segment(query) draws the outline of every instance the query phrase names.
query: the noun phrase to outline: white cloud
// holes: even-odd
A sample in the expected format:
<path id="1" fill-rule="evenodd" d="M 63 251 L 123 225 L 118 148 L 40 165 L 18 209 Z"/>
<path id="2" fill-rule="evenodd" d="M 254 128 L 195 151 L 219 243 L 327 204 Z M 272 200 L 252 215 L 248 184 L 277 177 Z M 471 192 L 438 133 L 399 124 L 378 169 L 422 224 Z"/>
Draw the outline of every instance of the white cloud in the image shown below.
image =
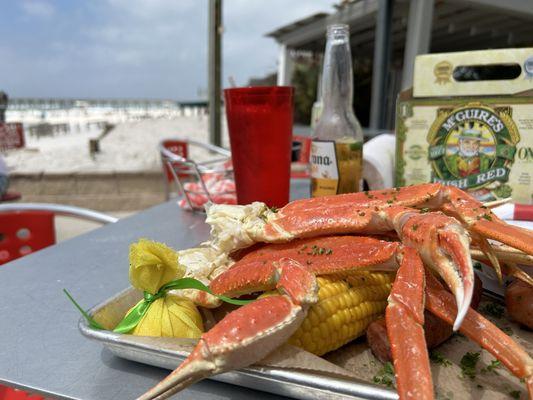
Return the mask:
<path id="1" fill-rule="evenodd" d="M 25 42 L 14 40 L 5 45 L 10 49 L 12 63 L 0 64 L 0 76 L 15 76 L 4 88 L 14 96 L 127 97 L 149 97 L 194 100 L 200 90 L 204 92 L 207 86 L 207 58 L 208 0 L 91 0 L 74 7 L 55 9 L 44 0 L 24 0 L 24 15 L 40 16 L 43 20 L 39 25 L 27 20 L 26 25 L 14 27 L 22 32 L 33 32 Z M 262 76 L 276 70 L 278 47 L 273 39 L 264 37 L 265 33 L 319 11 L 332 12 L 333 0 L 272 0 L 266 1 L 224 0 L 223 19 L 223 85 L 227 86 L 228 76 L 232 75 L 240 86 L 246 84 L 250 77 Z"/>
<path id="2" fill-rule="evenodd" d="M 23 9 L 26 14 L 33 17 L 42 18 L 48 18 L 52 17 L 55 13 L 55 9 L 50 3 L 40 0 L 24 0 L 21 4 Z"/>
<path id="3" fill-rule="evenodd" d="M 304 18 L 318 12 L 332 12 L 334 1 L 326 0 L 289 1 L 285 0 L 256 1 L 239 0 L 227 0 L 224 4 L 224 23 L 225 29 L 223 50 L 224 56 L 224 79 L 228 76 L 234 76 L 238 85 L 245 85 L 251 77 L 259 77 L 276 71 L 278 49 L 277 45 L 273 39 L 263 36 L 268 32 L 282 26 Z"/>

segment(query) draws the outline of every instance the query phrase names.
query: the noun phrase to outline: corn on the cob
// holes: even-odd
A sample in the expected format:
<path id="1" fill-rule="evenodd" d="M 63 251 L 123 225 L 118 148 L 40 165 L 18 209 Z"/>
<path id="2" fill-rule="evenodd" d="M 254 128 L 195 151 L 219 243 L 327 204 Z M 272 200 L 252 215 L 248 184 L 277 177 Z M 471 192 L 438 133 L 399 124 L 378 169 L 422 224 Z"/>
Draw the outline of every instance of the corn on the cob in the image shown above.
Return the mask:
<path id="1" fill-rule="evenodd" d="M 364 334 L 368 325 L 382 315 L 387 305 L 387 300 L 394 278 L 394 274 L 382 273 L 360 272 L 349 276 L 331 275 L 317 277 L 319 288 L 318 296 L 320 300 L 310 308 L 306 317 L 302 324 L 289 340 L 289 343 L 317 355 L 322 355 L 338 348 Z"/>

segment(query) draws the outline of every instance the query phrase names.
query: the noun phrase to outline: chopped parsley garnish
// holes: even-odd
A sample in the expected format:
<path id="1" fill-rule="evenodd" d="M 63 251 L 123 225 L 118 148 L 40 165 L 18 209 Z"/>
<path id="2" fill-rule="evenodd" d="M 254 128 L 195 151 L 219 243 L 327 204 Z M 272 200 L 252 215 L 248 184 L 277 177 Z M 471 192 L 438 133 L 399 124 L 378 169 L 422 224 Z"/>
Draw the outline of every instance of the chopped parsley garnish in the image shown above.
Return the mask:
<path id="1" fill-rule="evenodd" d="M 492 221 L 492 217 L 488 214 L 485 214 L 481 217 L 484 218 L 485 220 Z"/>
<path id="2" fill-rule="evenodd" d="M 490 316 L 497 318 L 501 318 L 504 314 L 505 310 L 502 306 L 496 303 L 492 302 L 491 302 L 481 307 L 481 311 L 489 315 Z"/>
<path id="3" fill-rule="evenodd" d="M 482 266 L 481 263 L 477 262 L 476 261 L 473 265 L 474 269 L 481 270 L 482 270 Z"/>
<path id="4" fill-rule="evenodd" d="M 373 378 L 373 382 L 384 385 L 389 387 L 393 387 L 394 377 L 394 369 L 393 365 L 389 362 L 388 362 L 384 364 L 384 365 Z"/>
<path id="5" fill-rule="evenodd" d="M 431 210 L 427 207 L 422 208 L 420 209 L 420 213 L 427 213 Z"/>
<path id="6" fill-rule="evenodd" d="M 418 229 L 419 225 L 417 224 L 413 224 L 412 229 L 414 231 L 416 231 Z"/>
<path id="7" fill-rule="evenodd" d="M 274 212 L 272 213 L 277 213 L 279 210 L 279 208 L 275 207 L 270 207 L 270 211 Z"/>
<path id="8" fill-rule="evenodd" d="M 439 365 L 446 367 L 450 366 L 452 364 L 451 361 L 444 357 L 443 354 L 437 351 L 431 351 L 429 357 L 431 361 Z"/>
<path id="9" fill-rule="evenodd" d="M 513 399 L 520 399 L 521 396 L 520 391 L 516 390 L 512 391 L 510 391 L 509 394 Z"/>
<path id="10" fill-rule="evenodd" d="M 510 336 L 514 333 L 511 327 L 509 326 L 499 326 L 500 330 L 505 333 L 509 336 Z"/>
<path id="11" fill-rule="evenodd" d="M 304 244 L 297 252 L 298 254 L 302 254 L 307 249 L 307 245 Z"/>
<path id="12" fill-rule="evenodd" d="M 491 372 L 498 373 L 494 370 L 496 369 L 500 367 L 501 367 L 501 362 L 498 360 L 492 360 L 490 365 L 489 365 L 486 367 L 481 369 L 482 374 L 483 373 L 487 373 Z"/>
<path id="13" fill-rule="evenodd" d="M 328 248 L 320 247 L 316 245 L 313 245 L 310 252 L 307 253 L 307 255 L 311 255 L 315 256 L 317 255 L 321 255 L 326 254 L 324 255 L 329 255 L 333 253 L 333 250 Z"/>
<path id="14" fill-rule="evenodd" d="M 468 352 L 461 358 L 460 365 L 463 377 L 469 377 L 472 381 L 476 376 L 476 366 L 479 360 L 480 356 L 480 352 Z"/>
<path id="15" fill-rule="evenodd" d="M 365 196 L 366 196 L 370 199 L 372 199 L 376 197 L 368 192 L 370 191 L 364 191 Z"/>
<path id="16" fill-rule="evenodd" d="M 258 217 L 264 221 L 267 222 L 268 218 L 266 214 L 266 210 L 263 210 L 259 215 Z"/>
<path id="17" fill-rule="evenodd" d="M 387 200 L 387 202 L 386 200 L 387 204 L 392 204 L 393 202 L 393 200 Z"/>

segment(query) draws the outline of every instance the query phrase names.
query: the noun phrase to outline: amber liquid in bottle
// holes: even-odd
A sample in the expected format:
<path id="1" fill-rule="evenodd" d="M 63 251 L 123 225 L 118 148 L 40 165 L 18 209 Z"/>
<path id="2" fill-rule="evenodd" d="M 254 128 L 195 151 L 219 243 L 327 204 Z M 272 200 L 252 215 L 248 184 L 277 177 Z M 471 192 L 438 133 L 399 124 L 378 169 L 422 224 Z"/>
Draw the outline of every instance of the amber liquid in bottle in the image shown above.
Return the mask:
<path id="1" fill-rule="evenodd" d="M 323 110 L 315 130 L 311 150 L 311 193 L 312 197 L 355 192 L 361 190 L 362 182 L 362 150 L 363 136 L 362 129 L 354 114 L 352 106 L 353 80 L 348 25 L 332 25 L 328 27 L 326 48 L 322 78 L 322 94 Z"/>

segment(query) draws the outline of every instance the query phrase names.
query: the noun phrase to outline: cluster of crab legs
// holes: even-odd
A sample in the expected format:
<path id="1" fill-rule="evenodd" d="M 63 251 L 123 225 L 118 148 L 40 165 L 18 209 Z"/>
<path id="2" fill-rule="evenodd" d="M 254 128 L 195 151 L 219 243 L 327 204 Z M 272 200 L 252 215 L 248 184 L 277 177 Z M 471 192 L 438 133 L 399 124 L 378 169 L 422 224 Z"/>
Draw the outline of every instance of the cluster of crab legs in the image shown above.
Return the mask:
<path id="1" fill-rule="evenodd" d="M 499 277 L 502 271 L 497 256 L 488 239 L 506 244 L 528 256 L 533 255 L 533 232 L 506 224 L 475 199 L 459 189 L 438 184 L 428 184 L 395 189 L 334 196 L 296 201 L 251 223 L 242 223 L 248 243 L 273 243 L 249 251 L 227 270 L 216 277 L 209 285 L 213 293 L 236 297 L 244 294 L 277 289 L 278 295 L 261 298 L 230 313 L 202 337 L 187 359 L 165 379 L 139 399 L 163 399 L 197 381 L 213 375 L 250 365 L 260 360 L 288 340 L 302 322 L 309 307 L 317 301 L 317 275 L 348 273 L 359 271 L 397 271 L 386 309 L 386 321 L 395 369 L 397 390 L 401 399 L 433 399 L 434 393 L 423 327 L 425 309 L 447 322 L 491 353 L 515 375 L 525 381 L 529 394 L 533 398 L 533 361 L 527 352 L 489 321 L 469 307 L 473 291 L 474 275 L 469 245 L 475 244 L 492 263 Z M 331 257 L 318 258 L 311 264 L 303 262 L 301 248 L 307 243 L 331 249 Z M 531 283 L 529 276 L 514 267 L 505 271 Z M 400 241 L 384 240 L 367 235 L 395 235 Z"/>

